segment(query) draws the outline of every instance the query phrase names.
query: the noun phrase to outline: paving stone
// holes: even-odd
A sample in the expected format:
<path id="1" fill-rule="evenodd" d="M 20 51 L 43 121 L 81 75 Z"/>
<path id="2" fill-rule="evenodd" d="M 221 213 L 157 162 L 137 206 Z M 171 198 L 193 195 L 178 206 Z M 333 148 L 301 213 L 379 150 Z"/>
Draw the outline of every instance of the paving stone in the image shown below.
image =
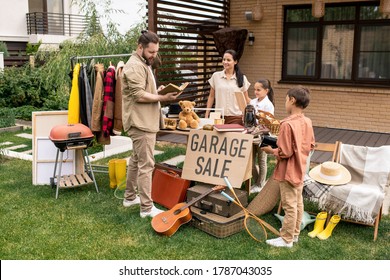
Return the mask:
<path id="1" fill-rule="evenodd" d="M 180 155 L 178 156 L 177 156 L 168 160 L 164 161 L 164 163 L 176 166 L 178 164 L 182 162 L 184 162 L 185 158 L 185 155 Z"/>
<path id="2" fill-rule="evenodd" d="M 24 133 L 19 133 L 21 134 L 16 134 L 16 136 L 23 138 L 30 139 L 34 138 L 32 136 L 32 134 Z"/>
<path id="3" fill-rule="evenodd" d="M 10 147 L 7 147 L 8 150 L 14 150 L 27 147 L 27 145 L 23 144 L 19 145 L 13 146 Z"/>
<path id="4" fill-rule="evenodd" d="M 14 143 L 12 142 L 7 141 L 9 142 L 4 142 L 0 143 L 0 146 L 6 146 L 11 145 Z"/>

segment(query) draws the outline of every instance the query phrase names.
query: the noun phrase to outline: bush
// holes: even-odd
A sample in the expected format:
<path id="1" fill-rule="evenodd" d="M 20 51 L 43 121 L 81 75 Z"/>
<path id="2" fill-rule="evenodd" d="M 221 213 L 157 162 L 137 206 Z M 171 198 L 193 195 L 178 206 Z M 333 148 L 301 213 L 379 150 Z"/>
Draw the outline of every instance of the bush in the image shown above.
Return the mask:
<path id="1" fill-rule="evenodd" d="M 8 57 L 9 55 L 8 51 L 7 46 L 4 42 L 0 42 L 0 52 L 3 52 L 4 57 Z"/>
<path id="2" fill-rule="evenodd" d="M 0 82 L 0 107 L 19 107 L 27 104 L 37 107 L 42 107 L 44 98 L 48 95 L 42 88 L 42 71 L 38 68 L 30 68 L 28 65 L 23 67 L 6 67 L 1 75 Z"/>
<path id="3" fill-rule="evenodd" d="M 16 125 L 15 124 L 15 117 L 13 112 L 11 108 L 0 108 L 0 128 L 8 127 Z"/>
<path id="4" fill-rule="evenodd" d="M 23 106 L 15 108 L 12 109 L 15 117 L 16 119 L 20 119 L 24 120 L 31 121 L 32 117 L 32 112 L 36 111 L 40 111 L 43 110 L 30 105 L 26 105 L 24 106 Z"/>

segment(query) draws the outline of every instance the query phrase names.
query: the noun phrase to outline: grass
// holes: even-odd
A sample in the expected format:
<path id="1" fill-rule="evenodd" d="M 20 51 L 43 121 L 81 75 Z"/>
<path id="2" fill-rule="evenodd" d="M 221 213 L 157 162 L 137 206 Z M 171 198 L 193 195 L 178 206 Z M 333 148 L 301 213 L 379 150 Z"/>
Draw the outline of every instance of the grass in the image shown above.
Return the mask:
<path id="1" fill-rule="evenodd" d="M 149 219 L 140 219 L 139 208 L 127 209 L 123 208 L 119 199 L 115 198 L 113 190 L 109 188 L 108 174 L 102 173 L 95 173 L 100 193 L 96 193 L 93 185 L 67 190 L 60 190 L 59 198 L 55 200 L 55 190 L 47 185 L 32 186 L 32 162 L 3 158 L 0 164 L 0 189 L 1 193 L 0 210 L 0 258 L 12 260 L 71 260 L 75 259 L 86 260 L 121 260 L 125 259 L 142 260 L 174 260 L 178 259 L 189 260 L 356 260 L 390 260 L 390 216 L 384 216 L 380 224 L 378 240 L 373 242 L 373 228 L 359 225 L 341 222 L 335 229 L 333 235 L 327 240 L 311 239 L 306 235 L 312 228 L 313 224 L 302 231 L 299 243 L 291 249 L 276 248 L 254 241 L 244 231 L 223 239 L 218 239 L 187 224 L 182 226 L 172 237 L 158 236 L 151 227 Z M 183 153 L 184 147 L 163 146 L 158 147 L 165 153 L 155 157 L 159 162 L 174 155 Z M 261 217 L 276 228 L 280 227 L 280 222 L 271 213 Z M 318 211 L 315 206 L 307 203 L 306 210 Z M 104 165 L 108 163 L 108 158 L 96 163 Z M 129 152 L 115 157 L 129 156 Z"/>
<path id="2" fill-rule="evenodd" d="M 26 145 L 26 147 L 15 149 L 14 151 L 18 152 L 27 151 L 32 149 L 32 140 L 30 139 L 25 138 L 17 136 L 17 134 L 25 133 L 29 134 L 33 133 L 31 128 L 27 128 L 16 132 L 4 132 L 0 133 L 0 144 L 0 148 L 6 148 L 12 146 L 22 145 Z M 12 142 L 12 144 L 8 145 L 1 145 L 1 143 L 5 143 L 3 142 Z"/>

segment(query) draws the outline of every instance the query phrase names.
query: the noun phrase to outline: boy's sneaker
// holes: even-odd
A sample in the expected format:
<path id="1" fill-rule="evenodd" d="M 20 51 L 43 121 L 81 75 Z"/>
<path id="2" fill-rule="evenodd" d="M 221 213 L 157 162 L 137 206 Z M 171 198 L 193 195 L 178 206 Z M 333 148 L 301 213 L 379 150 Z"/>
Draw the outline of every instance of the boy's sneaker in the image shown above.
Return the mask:
<path id="1" fill-rule="evenodd" d="M 252 185 L 250 189 L 250 194 L 258 193 L 260 192 L 262 188 L 260 186 L 256 185 Z"/>
<path id="2" fill-rule="evenodd" d="M 293 238 L 293 243 L 298 243 L 299 241 L 299 235 L 295 236 Z M 282 228 L 280 228 L 279 231 L 280 232 Z"/>
<path id="3" fill-rule="evenodd" d="M 153 206 L 151 210 L 148 212 L 140 212 L 140 217 L 142 218 L 149 217 L 153 217 L 165 211 L 159 209 L 154 206 Z"/>
<path id="4" fill-rule="evenodd" d="M 282 247 L 291 248 L 293 246 L 293 242 L 289 243 L 287 243 L 280 237 L 277 238 L 266 240 L 266 243 L 272 246 L 277 247 Z"/>
<path id="5" fill-rule="evenodd" d="M 140 204 L 140 200 L 139 196 L 135 196 L 137 197 L 135 199 L 131 201 L 126 199 L 123 200 L 123 206 L 126 207 L 130 207 L 135 205 L 139 205 Z"/>

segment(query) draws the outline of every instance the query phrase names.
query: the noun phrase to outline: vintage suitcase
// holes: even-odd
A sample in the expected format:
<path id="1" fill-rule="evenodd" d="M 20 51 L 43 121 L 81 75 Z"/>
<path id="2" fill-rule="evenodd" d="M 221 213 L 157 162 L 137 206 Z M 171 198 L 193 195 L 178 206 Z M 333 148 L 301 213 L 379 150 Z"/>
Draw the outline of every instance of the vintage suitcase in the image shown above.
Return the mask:
<path id="1" fill-rule="evenodd" d="M 224 238 L 232 235 L 239 232 L 244 229 L 244 215 L 243 211 L 240 212 L 230 217 L 225 217 L 212 213 L 203 210 L 193 206 L 190 207 L 192 218 L 189 224 L 213 236 L 220 238 Z"/>
<path id="2" fill-rule="evenodd" d="M 237 205 L 228 200 L 228 199 L 218 192 L 210 194 L 198 202 L 193 205 L 199 208 L 208 212 L 214 213 L 226 217 L 230 217 L 236 214 L 241 211 L 241 208 Z M 197 183 L 192 187 L 187 190 L 187 202 L 205 192 L 209 189 L 213 187 L 213 185 L 207 184 L 201 184 Z M 235 189 L 235 193 L 244 207 L 248 206 L 248 196 L 246 191 L 238 189 Z M 224 191 L 232 197 L 234 197 L 230 190 L 228 188 Z"/>
<path id="3" fill-rule="evenodd" d="M 169 209 L 181 202 L 186 202 L 186 197 L 187 189 L 189 188 L 191 181 L 183 179 L 181 177 L 178 173 L 168 168 L 166 169 L 161 169 L 157 165 L 153 173 L 152 186 L 152 191 L 151 193 L 153 201 Z"/>

